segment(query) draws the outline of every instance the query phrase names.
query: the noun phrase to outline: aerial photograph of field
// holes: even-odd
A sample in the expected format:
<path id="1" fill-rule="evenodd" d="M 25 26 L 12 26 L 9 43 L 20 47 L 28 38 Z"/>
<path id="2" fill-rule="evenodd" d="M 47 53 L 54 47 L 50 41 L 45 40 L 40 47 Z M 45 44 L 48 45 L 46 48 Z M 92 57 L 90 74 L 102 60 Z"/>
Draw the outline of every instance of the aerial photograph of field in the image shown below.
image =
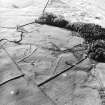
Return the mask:
<path id="1" fill-rule="evenodd" d="M 0 0 L 0 105 L 105 105 L 105 0 Z"/>

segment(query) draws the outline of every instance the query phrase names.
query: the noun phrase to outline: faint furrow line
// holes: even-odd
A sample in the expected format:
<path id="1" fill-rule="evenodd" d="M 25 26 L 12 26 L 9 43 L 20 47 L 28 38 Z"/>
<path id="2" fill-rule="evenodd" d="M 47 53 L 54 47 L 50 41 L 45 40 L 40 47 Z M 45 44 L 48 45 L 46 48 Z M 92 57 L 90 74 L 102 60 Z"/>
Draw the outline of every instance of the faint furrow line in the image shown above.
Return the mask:
<path id="1" fill-rule="evenodd" d="M 0 26 L 0 28 L 11 29 L 16 29 L 17 31 L 17 27 L 19 28 L 32 24 L 36 23 L 34 21 L 32 22 L 21 25 L 18 26 L 12 27 Z"/>
<path id="2" fill-rule="evenodd" d="M 51 98 L 47 95 L 48 94 L 44 92 L 43 89 L 42 89 L 39 87 L 38 86 L 37 84 L 37 86 L 43 94 L 54 104 L 52 105 L 57 105 L 57 103 L 53 100 L 51 99 L 53 98 Z"/>
<path id="3" fill-rule="evenodd" d="M 56 74 L 57 68 L 62 58 L 62 56 L 60 56 L 57 60 L 55 65 L 53 69 L 53 75 Z"/>
<path id="4" fill-rule="evenodd" d="M 0 28 L 11 29 L 16 29 L 16 27 L 8 27 L 0 26 Z"/>
<path id="5" fill-rule="evenodd" d="M 28 58 L 36 51 L 37 51 L 38 48 L 35 48 L 33 52 L 30 54 L 26 56 L 18 61 L 16 62 L 18 63 L 23 61 L 27 58 Z"/>
<path id="6" fill-rule="evenodd" d="M 29 23 L 27 23 L 19 26 L 19 27 L 23 27 L 31 24 L 35 24 L 35 21 Z"/>
<path id="7" fill-rule="evenodd" d="M 72 105 L 74 105 L 74 101 L 75 97 L 74 94 L 76 87 L 75 80 L 76 82 L 76 74 L 75 74 L 73 78 L 73 82 L 75 82 L 73 84 L 71 96 L 71 101 Z M 74 72 L 76 73 L 76 71 Z"/>
<path id="8" fill-rule="evenodd" d="M 40 88 L 35 81 L 32 81 L 32 83 L 36 86 L 37 86 L 38 89 L 43 93 L 45 97 L 49 99 L 53 104 L 53 105 L 57 105 L 57 103 L 48 96 L 47 93 L 44 92 L 42 88 L 41 90 L 41 86 Z"/>
<path id="9" fill-rule="evenodd" d="M 19 71 L 23 74 L 24 74 L 22 71 L 22 70 L 16 62 L 10 55 L 6 49 L 2 46 L 2 49 L 5 51 L 8 56 L 16 66 Z"/>

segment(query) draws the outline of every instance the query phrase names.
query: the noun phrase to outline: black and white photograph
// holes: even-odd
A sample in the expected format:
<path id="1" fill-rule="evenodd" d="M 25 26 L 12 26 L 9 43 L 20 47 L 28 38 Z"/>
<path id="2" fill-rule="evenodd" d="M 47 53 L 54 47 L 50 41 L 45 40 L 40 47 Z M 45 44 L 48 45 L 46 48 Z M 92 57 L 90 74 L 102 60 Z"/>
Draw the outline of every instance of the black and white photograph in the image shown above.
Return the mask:
<path id="1" fill-rule="evenodd" d="M 0 0 L 0 105 L 105 105 L 105 0 Z"/>

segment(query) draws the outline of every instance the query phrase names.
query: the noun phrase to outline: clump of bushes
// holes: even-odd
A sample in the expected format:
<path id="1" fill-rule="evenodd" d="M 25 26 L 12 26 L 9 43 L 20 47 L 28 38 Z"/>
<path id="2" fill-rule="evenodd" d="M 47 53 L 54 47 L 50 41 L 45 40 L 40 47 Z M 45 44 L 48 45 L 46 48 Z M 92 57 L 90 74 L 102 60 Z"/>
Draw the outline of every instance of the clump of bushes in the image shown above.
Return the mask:
<path id="1" fill-rule="evenodd" d="M 58 16 L 54 15 L 51 13 L 45 13 L 45 14 L 41 16 L 38 20 L 35 20 L 35 22 L 41 24 L 45 24 L 58 27 L 62 28 L 66 27 L 66 26 L 68 23 L 69 22 L 65 20 L 62 16 Z"/>
<path id="2" fill-rule="evenodd" d="M 98 62 L 102 62 L 105 63 L 105 40 L 98 40 L 94 42 L 93 42 L 92 46 L 91 44 L 88 54 L 89 53 L 90 58 Z"/>

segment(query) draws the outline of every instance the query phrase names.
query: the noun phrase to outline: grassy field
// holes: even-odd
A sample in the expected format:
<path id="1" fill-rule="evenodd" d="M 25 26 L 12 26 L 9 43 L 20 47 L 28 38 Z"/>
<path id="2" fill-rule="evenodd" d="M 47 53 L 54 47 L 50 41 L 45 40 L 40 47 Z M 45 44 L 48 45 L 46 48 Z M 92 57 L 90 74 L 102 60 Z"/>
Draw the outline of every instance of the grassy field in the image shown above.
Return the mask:
<path id="1" fill-rule="evenodd" d="M 44 6 L 48 2 L 45 0 L 39 0 L 41 1 L 34 0 L 29 1 L 19 2 L 19 0 L 14 2 L 10 1 L 1 1 L 0 8 L 0 66 L 0 105 L 91 105 L 96 104 L 94 105 L 99 105 L 100 102 L 97 89 L 100 87 L 100 83 L 99 79 L 101 79 L 104 85 L 104 64 L 99 64 L 96 66 L 96 70 L 99 75 L 97 75 L 98 79 L 90 77 L 88 78 L 87 72 L 83 72 L 92 67 L 90 59 L 87 59 L 69 71 L 61 75 L 44 85 L 40 87 L 38 85 L 47 79 L 53 76 L 67 68 L 77 63 L 84 55 L 84 53 L 79 51 L 75 52 L 70 51 L 64 53 L 63 50 L 70 49 L 79 44 L 83 44 L 84 40 L 85 39 L 78 37 L 77 33 L 73 32 L 63 29 L 55 27 L 33 23 L 23 27 L 18 27 L 20 26 L 34 21 L 42 14 Z M 45 12 L 51 12 L 57 15 L 62 15 L 66 19 L 71 22 L 79 22 L 92 23 L 96 23 L 100 25 L 105 26 L 104 21 L 104 15 L 103 8 L 98 8 L 101 6 L 97 6 L 98 3 L 90 2 L 91 1 L 86 2 L 85 0 L 77 0 L 79 1 L 73 0 L 51 0 L 45 10 Z M 77 51 L 79 48 L 77 46 Z M 81 54 L 83 55 L 81 58 Z M 69 63 L 69 65 L 66 64 Z"/>

